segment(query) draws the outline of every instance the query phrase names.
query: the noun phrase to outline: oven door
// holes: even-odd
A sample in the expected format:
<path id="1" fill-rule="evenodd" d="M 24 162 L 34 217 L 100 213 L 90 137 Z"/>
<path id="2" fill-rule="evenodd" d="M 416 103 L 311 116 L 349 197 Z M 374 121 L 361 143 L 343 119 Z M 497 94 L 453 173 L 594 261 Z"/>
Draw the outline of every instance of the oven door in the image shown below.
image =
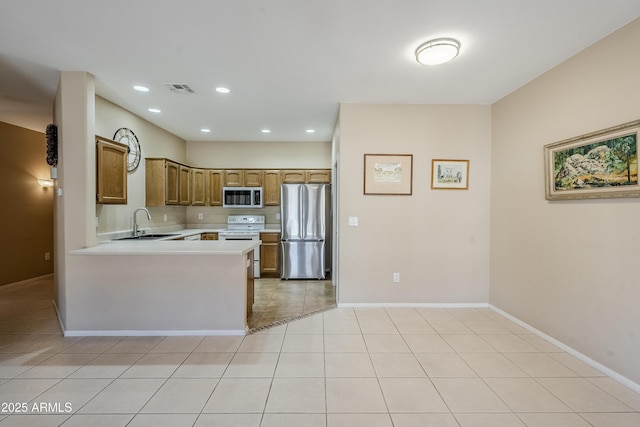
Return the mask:
<path id="1" fill-rule="evenodd" d="M 226 241 L 240 241 L 259 240 L 259 233 L 236 233 L 224 231 L 219 232 L 219 240 Z M 260 248 L 254 250 L 254 278 L 260 278 Z"/>

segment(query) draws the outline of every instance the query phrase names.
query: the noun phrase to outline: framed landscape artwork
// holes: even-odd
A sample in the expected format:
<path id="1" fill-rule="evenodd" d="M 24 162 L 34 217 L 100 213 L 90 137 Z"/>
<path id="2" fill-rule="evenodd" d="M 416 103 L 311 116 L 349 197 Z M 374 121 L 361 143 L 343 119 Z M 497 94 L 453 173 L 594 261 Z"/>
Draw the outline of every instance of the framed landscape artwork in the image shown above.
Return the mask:
<path id="1" fill-rule="evenodd" d="M 409 154 L 364 154 L 364 195 L 412 195 L 412 177 L 413 155 Z"/>
<path id="2" fill-rule="evenodd" d="M 640 187 L 638 181 L 638 154 L 637 145 L 640 120 L 621 125 L 550 144 L 544 146 L 545 172 L 545 196 L 547 200 L 587 199 L 600 198 L 640 197 Z"/>
<path id="3" fill-rule="evenodd" d="M 467 190 L 469 183 L 469 160 L 457 160 L 433 159 L 432 162 L 431 189 L 452 189 Z"/>

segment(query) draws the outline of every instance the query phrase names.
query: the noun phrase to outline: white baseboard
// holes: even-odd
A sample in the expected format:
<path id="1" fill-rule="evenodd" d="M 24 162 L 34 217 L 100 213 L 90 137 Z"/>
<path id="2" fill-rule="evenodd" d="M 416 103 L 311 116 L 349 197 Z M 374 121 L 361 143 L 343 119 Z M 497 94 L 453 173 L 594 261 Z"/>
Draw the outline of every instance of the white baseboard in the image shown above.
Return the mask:
<path id="1" fill-rule="evenodd" d="M 65 330 L 62 334 L 66 337 L 108 336 L 114 336 L 118 337 L 127 336 L 134 336 L 138 337 L 145 336 L 244 336 L 247 332 L 244 330 Z"/>
<path id="2" fill-rule="evenodd" d="M 616 372 L 583 354 L 526 323 L 504 311 L 490 304 L 489 308 L 512 321 L 536 335 L 568 353 L 609 377 L 621 383 L 636 392 L 640 393 L 640 384 L 636 383 Z"/>
<path id="3" fill-rule="evenodd" d="M 486 303 L 338 303 L 337 308 L 488 308 L 490 304 Z"/>

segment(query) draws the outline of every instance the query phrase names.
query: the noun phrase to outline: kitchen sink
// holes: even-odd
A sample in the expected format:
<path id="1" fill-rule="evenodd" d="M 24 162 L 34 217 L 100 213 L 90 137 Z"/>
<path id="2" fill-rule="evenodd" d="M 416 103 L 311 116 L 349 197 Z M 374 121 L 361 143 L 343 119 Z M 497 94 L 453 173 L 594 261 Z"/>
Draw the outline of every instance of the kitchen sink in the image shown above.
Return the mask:
<path id="1" fill-rule="evenodd" d="M 136 236 L 131 236 L 115 239 L 116 240 L 154 240 L 169 237 L 175 236 L 179 236 L 179 234 L 145 234 Z"/>

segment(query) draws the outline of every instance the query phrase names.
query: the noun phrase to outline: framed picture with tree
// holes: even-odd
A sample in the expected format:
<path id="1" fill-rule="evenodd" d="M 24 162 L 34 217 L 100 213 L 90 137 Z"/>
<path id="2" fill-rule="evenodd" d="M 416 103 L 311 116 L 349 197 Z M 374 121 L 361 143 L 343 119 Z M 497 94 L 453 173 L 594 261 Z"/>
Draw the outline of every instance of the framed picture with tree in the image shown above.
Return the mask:
<path id="1" fill-rule="evenodd" d="M 640 187 L 638 181 L 638 133 L 640 129 L 640 120 L 553 143 L 544 146 L 545 172 L 545 196 L 547 200 L 588 199 L 603 198 L 640 197 Z"/>

